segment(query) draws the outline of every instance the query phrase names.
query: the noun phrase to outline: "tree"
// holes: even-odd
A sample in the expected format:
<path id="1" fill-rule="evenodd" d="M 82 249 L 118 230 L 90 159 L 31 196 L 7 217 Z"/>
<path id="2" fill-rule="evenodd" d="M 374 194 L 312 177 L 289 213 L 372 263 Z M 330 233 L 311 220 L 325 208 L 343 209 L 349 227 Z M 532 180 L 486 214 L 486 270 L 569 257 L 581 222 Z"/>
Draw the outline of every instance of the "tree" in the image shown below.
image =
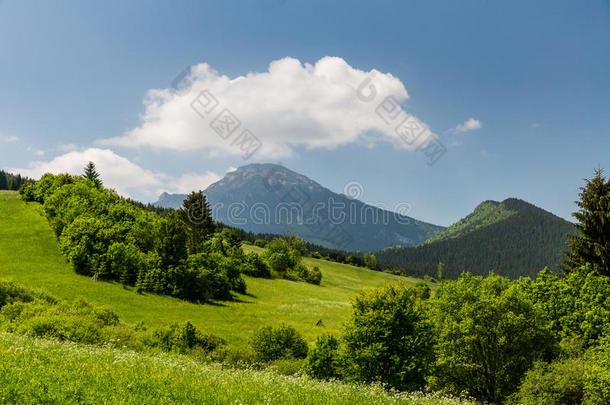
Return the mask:
<path id="1" fill-rule="evenodd" d="M 256 332 L 252 339 L 251 344 L 258 357 L 263 361 L 270 361 L 285 358 L 306 358 L 308 351 L 308 347 L 306 342 L 298 332 L 292 327 L 285 324 L 281 324 L 276 327 L 267 326 L 260 329 Z"/>
<path id="2" fill-rule="evenodd" d="M 315 345 L 310 349 L 304 365 L 304 370 L 309 376 L 320 379 L 327 379 L 338 378 L 340 375 L 340 362 L 338 349 L 339 347 L 339 341 L 331 334 L 326 333 L 318 337 Z"/>
<path id="3" fill-rule="evenodd" d="M 570 250 L 566 254 L 565 271 L 590 263 L 594 271 L 606 276 L 610 276 L 610 179 L 606 179 L 602 170 L 598 169 L 592 179 L 587 179 L 585 186 L 580 188 L 580 200 L 576 202 L 580 210 L 572 214 L 577 221 L 576 227 L 578 235 L 569 235 L 568 245 Z"/>
<path id="4" fill-rule="evenodd" d="M 524 288 L 522 281 L 512 282 L 508 279 L 493 274 L 485 278 L 465 273 L 456 281 L 442 282 L 431 304 L 431 319 L 435 330 L 436 340 L 435 350 L 437 358 L 435 377 L 431 382 L 432 388 L 442 389 L 456 395 L 465 392 L 474 398 L 492 403 L 500 403 L 515 391 L 524 374 L 536 361 L 550 359 L 555 342 L 554 335 L 542 309 L 531 300 L 528 288 Z"/>
<path id="5" fill-rule="evenodd" d="M 0 171 L 0 190 L 7 190 L 8 188 L 8 184 L 7 177 L 4 171 Z"/>
<path id="6" fill-rule="evenodd" d="M 439 281 L 443 279 L 444 273 L 444 264 L 443 262 L 439 262 L 437 266 L 437 277 Z"/>
<path id="7" fill-rule="evenodd" d="M 97 171 L 94 162 L 90 161 L 89 161 L 87 165 L 85 166 L 83 175 L 82 177 L 93 182 L 98 188 L 102 185 L 102 181 L 100 179 L 100 175 Z"/>
<path id="8" fill-rule="evenodd" d="M 377 259 L 375 255 L 374 254 L 364 253 L 363 258 L 365 267 L 369 268 L 374 270 L 377 269 Z"/>
<path id="9" fill-rule="evenodd" d="M 202 191 L 190 193 L 184 201 L 182 206 L 178 212 L 180 217 L 189 230 L 188 235 L 188 241 L 187 245 L 189 254 L 195 254 L 203 251 L 203 243 L 208 239 L 210 235 L 214 233 L 215 227 L 211 214 L 210 208 L 206 198 Z"/>
<path id="10" fill-rule="evenodd" d="M 404 284 L 396 284 L 365 291 L 357 295 L 353 303 L 352 317 L 346 325 L 343 340 L 345 344 L 344 356 L 346 377 L 353 380 L 367 382 L 379 381 L 399 390 L 419 390 L 426 384 L 425 378 L 433 361 L 433 333 L 413 289 Z"/>

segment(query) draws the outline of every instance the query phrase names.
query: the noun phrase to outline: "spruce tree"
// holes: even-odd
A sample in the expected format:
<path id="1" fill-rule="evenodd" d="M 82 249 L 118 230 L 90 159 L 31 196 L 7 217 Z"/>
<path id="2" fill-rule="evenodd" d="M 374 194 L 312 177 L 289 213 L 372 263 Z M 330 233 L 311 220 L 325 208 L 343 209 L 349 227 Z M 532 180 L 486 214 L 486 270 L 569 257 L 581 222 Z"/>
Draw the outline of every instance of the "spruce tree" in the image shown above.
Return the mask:
<path id="1" fill-rule="evenodd" d="M 189 254 L 195 254 L 201 252 L 203 248 L 203 244 L 215 230 L 215 225 L 212 218 L 208 202 L 202 191 L 190 193 L 184 201 L 182 206 L 178 212 L 182 220 L 189 229 L 187 245 Z"/>
<path id="2" fill-rule="evenodd" d="M 100 174 L 97 172 L 95 164 L 91 161 L 89 161 L 87 165 L 86 165 L 84 169 L 84 173 L 82 177 L 93 182 L 98 187 L 102 185 L 102 181 L 100 179 Z"/>
<path id="3" fill-rule="evenodd" d="M 610 277 L 610 179 L 605 179 L 602 169 L 597 169 L 592 179 L 586 179 L 586 185 L 580 188 L 580 200 L 575 202 L 581 210 L 572 214 L 577 220 L 576 227 L 578 234 L 569 236 L 567 257 L 564 262 L 566 271 L 590 263 L 594 271 Z"/>
<path id="4" fill-rule="evenodd" d="M 7 177 L 4 171 L 0 171 L 0 190 L 6 190 L 10 189 L 8 187 Z"/>

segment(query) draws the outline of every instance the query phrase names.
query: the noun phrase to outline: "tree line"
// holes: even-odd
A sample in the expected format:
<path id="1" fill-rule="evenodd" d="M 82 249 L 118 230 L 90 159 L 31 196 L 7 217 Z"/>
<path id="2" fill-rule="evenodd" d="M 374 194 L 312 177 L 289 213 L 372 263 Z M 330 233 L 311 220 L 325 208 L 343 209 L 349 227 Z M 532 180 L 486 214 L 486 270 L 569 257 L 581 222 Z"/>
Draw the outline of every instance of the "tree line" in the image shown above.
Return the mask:
<path id="1" fill-rule="evenodd" d="M 0 170 L 0 190 L 10 190 L 17 191 L 24 183 L 34 181 L 26 177 L 23 177 L 19 174 L 14 174 L 10 173 Z"/>
<path id="2" fill-rule="evenodd" d="M 60 249 L 72 264 L 76 273 L 89 276 L 96 280 L 115 280 L 127 286 L 135 286 L 137 291 L 169 295 L 188 300 L 202 303 L 212 300 L 231 300 L 233 292 L 244 294 L 247 288 L 242 274 L 263 277 L 273 275 L 267 262 L 254 253 L 244 254 L 239 235 L 232 229 L 218 229 L 211 216 L 209 205 L 201 191 L 189 194 L 180 210 L 165 212 L 163 216 L 121 197 L 114 191 L 105 188 L 93 163 L 89 163 L 82 176 L 44 174 L 38 182 L 25 182 L 19 190 L 23 200 L 41 203 L 47 218 L 59 242 Z M 300 266 L 294 279 L 308 281 L 309 269 Z M 293 261 L 291 268 L 300 263 Z"/>

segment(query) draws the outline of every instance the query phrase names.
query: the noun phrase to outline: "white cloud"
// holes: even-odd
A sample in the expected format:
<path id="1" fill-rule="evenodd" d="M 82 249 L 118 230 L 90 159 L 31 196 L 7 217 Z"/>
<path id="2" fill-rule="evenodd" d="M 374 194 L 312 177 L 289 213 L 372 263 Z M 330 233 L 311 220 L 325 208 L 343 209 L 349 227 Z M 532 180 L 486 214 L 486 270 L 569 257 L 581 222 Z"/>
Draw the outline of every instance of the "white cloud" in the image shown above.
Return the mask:
<path id="1" fill-rule="evenodd" d="M 105 186 L 113 188 L 120 194 L 126 197 L 132 197 L 148 201 L 152 201 L 163 191 L 186 193 L 195 190 L 204 189 L 213 182 L 217 181 L 220 177 L 212 172 L 208 172 L 204 174 L 187 174 L 177 178 L 161 173 L 145 169 L 108 149 L 91 148 L 81 151 L 73 151 L 56 157 L 49 161 L 39 161 L 31 162 L 28 168 L 12 168 L 11 171 L 34 178 L 38 178 L 43 174 L 48 172 L 56 174 L 60 173 L 81 174 L 85 165 L 90 161 L 94 161 Z"/>
<path id="2" fill-rule="evenodd" d="M 185 194 L 190 192 L 195 191 L 203 190 L 213 183 L 221 179 L 221 177 L 215 173 L 209 171 L 204 174 L 186 174 L 177 179 L 174 185 L 170 190 L 176 193 L 181 193 Z"/>
<path id="3" fill-rule="evenodd" d="M 372 70 L 368 72 L 355 69 L 339 57 L 325 57 L 311 65 L 289 57 L 271 62 L 267 71 L 250 73 L 244 76 L 233 78 L 221 74 L 204 63 L 192 67 L 185 80 L 186 89 L 178 91 L 170 88 L 149 90 L 144 101 L 145 109 L 139 126 L 117 137 L 100 140 L 100 144 L 137 148 L 148 147 L 181 151 L 204 150 L 213 155 L 240 155 L 244 152 L 236 145 L 231 144 L 244 129 L 250 130 L 263 143 L 256 157 L 273 158 L 291 155 L 295 147 L 317 148 L 332 148 L 354 142 L 368 143 L 384 140 L 406 148 L 394 131 L 396 123 L 386 124 L 374 111 L 386 97 L 391 96 L 400 104 L 409 97 L 402 81 L 390 74 Z M 209 125 L 223 108 L 228 108 L 242 124 L 227 140 L 222 139 Z M 191 103 L 204 90 L 208 90 L 219 103 L 209 116 L 202 117 L 193 110 Z M 374 100 L 366 102 L 357 97 L 356 90 L 365 79 L 370 76 L 377 92 Z"/>
<path id="4" fill-rule="evenodd" d="M 14 143 L 19 141 L 19 137 L 18 137 L 14 135 L 9 135 L 7 136 L 0 136 L 0 142 L 7 143 Z"/>
<path id="5" fill-rule="evenodd" d="M 466 132 L 479 129 L 482 127 L 482 123 L 478 120 L 471 117 L 468 120 L 461 124 L 458 124 L 453 130 L 453 132 Z"/>

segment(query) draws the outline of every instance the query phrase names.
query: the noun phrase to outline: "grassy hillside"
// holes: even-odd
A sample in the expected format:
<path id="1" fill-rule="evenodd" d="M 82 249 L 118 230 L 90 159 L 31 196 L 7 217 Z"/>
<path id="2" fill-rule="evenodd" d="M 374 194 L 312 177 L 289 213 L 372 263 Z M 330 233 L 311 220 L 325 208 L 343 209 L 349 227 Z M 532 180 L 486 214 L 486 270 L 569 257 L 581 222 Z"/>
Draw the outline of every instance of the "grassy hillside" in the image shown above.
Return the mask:
<path id="1" fill-rule="evenodd" d="M 459 221 L 426 243 L 416 247 L 384 249 L 377 254 L 378 261 L 382 266 L 403 269 L 407 274 L 421 277 L 427 275 L 436 276 L 438 262 L 444 262 L 444 276 L 448 278 L 456 278 L 465 271 L 480 275 L 486 275 L 492 270 L 498 274 L 513 278 L 521 276 L 534 276 L 545 267 L 558 270 L 563 251 L 566 247 L 567 234 L 575 231 L 571 223 L 522 200 L 512 198 L 500 202 L 486 201 L 477 207 L 472 214 Z"/>
<path id="2" fill-rule="evenodd" d="M 354 404 L 358 403 L 377 404 L 394 404 L 398 403 L 427 405 L 442 404 L 465 404 L 469 402 L 415 394 L 391 394 L 374 385 L 351 385 L 338 382 L 324 382 L 302 377 L 281 376 L 269 371 L 239 370 L 226 369 L 214 364 L 202 364 L 183 356 L 169 354 L 151 355 L 106 348 L 81 346 L 8 334 L 0 334 L 0 352 L 2 359 L 0 366 L 0 403 L 95 403 L 150 404 L 154 403 L 237 404 L 277 403 L 288 404 Z"/>
<path id="3" fill-rule="evenodd" d="M 324 276 L 321 286 L 283 280 L 270 280 L 245 277 L 248 287 L 248 295 L 238 296 L 238 301 L 199 305 L 166 296 L 160 296 L 148 293 L 140 294 L 117 283 L 95 282 L 88 277 L 77 275 L 59 251 L 56 240 L 42 212 L 41 206 L 35 203 L 24 203 L 15 192 L 0 191 L 0 278 L 33 287 L 39 287 L 58 297 L 71 300 L 82 295 L 93 303 L 111 307 L 123 321 L 130 323 L 144 322 L 148 326 L 158 326 L 190 320 L 196 327 L 216 334 L 226 339 L 230 345 L 245 346 L 253 332 L 260 327 L 283 321 L 299 330 L 307 340 L 312 341 L 324 331 L 337 332 L 350 313 L 350 299 L 358 290 L 397 281 L 399 277 L 366 269 L 309 258 L 303 260 L 307 266 L 319 266 Z M 416 279 L 400 278 L 414 284 Z M 314 326 L 320 319 L 323 323 L 322 327 Z"/>

